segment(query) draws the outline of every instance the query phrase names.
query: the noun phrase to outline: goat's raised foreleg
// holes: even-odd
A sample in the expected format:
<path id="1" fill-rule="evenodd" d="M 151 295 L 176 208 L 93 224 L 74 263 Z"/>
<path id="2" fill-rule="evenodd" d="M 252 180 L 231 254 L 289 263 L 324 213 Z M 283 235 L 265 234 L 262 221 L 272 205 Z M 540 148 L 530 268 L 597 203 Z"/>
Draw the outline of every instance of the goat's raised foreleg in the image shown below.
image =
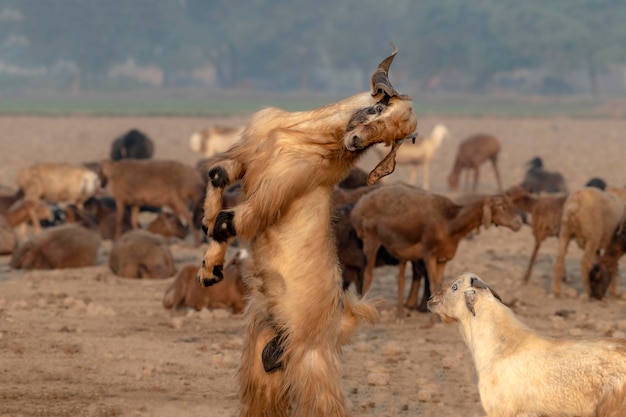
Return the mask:
<path id="1" fill-rule="evenodd" d="M 240 179 L 244 172 L 243 166 L 238 162 L 231 160 L 227 160 L 209 170 L 209 178 L 204 205 L 203 230 L 208 236 L 212 237 L 197 275 L 197 280 L 204 288 L 219 282 L 223 279 L 223 267 L 228 246 L 236 235 L 233 221 L 234 215 L 233 211 L 221 211 L 224 188 L 234 180 Z"/>

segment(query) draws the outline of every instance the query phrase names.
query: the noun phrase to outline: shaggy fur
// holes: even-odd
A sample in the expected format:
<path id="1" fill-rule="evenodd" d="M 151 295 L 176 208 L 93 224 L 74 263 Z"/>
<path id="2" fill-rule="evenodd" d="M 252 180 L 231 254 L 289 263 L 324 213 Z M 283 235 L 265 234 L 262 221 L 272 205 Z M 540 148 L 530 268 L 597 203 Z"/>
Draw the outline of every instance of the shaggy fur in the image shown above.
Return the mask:
<path id="1" fill-rule="evenodd" d="M 518 320 L 510 309 L 503 304 L 499 296 L 474 274 L 464 273 L 434 294 L 428 305 L 430 310 L 438 315 L 446 322 L 456 322 L 463 337 L 472 354 L 479 379 L 478 384 L 482 405 L 488 417 L 556 416 L 563 417 L 614 417 L 626 415 L 626 341 L 618 339 L 572 340 L 541 337 Z"/>
<path id="2" fill-rule="evenodd" d="M 343 179 L 368 148 L 377 143 L 392 145 L 392 151 L 369 176 L 369 184 L 393 171 L 394 154 L 402 140 L 415 130 L 417 123 L 410 98 L 397 93 L 389 83 L 387 73 L 395 52 L 383 61 L 372 77 L 371 90 L 314 110 L 292 113 L 274 108 L 264 109 L 253 115 L 243 132 L 241 142 L 231 147 L 210 172 L 204 209 L 204 226 L 213 238 L 198 273 L 199 282 L 207 286 L 219 281 L 228 243 L 237 235 L 250 240 L 253 271 L 248 283 L 251 292 L 247 314 L 249 320 L 239 375 L 242 416 L 317 416 L 338 417 L 346 415 L 346 405 L 340 377 L 340 350 L 359 321 L 373 321 L 376 316 L 375 308 L 369 302 L 357 300 L 355 295 L 343 292 L 335 245 L 331 237 L 330 198 L 333 187 Z M 234 180 L 241 180 L 245 200 L 230 210 L 221 212 L 222 192 Z"/>

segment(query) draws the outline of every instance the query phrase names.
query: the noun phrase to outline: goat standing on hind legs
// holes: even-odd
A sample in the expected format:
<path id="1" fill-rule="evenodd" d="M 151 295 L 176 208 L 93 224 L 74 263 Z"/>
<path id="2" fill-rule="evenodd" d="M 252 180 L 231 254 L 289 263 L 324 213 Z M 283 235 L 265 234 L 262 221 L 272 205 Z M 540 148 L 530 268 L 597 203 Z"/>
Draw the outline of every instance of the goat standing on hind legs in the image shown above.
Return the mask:
<path id="1" fill-rule="evenodd" d="M 340 350 L 360 320 L 371 322 L 376 318 L 376 311 L 372 304 L 342 290 L 342 280 L 331 229 L 331 191 L 348 173 L 367 149 L 378 143 L 390 145 L 392 150 L 369 175 L 368 182 L 373 183 L 394 170 L 395 152 L 405 138 L 413 133 L 417 125 L 410 97 L 398 93 L 389 82 L 388 69 L 397 51 L 394 46 L 394 52 L 380 64 L 371 79 L 371 90 L 313 110 L 293 113 L 274 108 L 263 109 L 253 116 L 242 134 L 242 139 L 225 153 L 210 170 L 203 225 L 212 238 L 197 276 L 200 285 L 209 286 L 221 280 L 224 255 L 229 242 L 237 235 L 249 240 L 253 275 L 248 280 L 251 294 L 248 303 L 248 327 L 239 374 L 242 407 L 241 416 L 316 416 L 339 417 L 347 415 L 340 377 Z M 231 210 L 221 211 L 221 195 L 225 187 L 234 180 L 241 180 L 245 199 Z"/>

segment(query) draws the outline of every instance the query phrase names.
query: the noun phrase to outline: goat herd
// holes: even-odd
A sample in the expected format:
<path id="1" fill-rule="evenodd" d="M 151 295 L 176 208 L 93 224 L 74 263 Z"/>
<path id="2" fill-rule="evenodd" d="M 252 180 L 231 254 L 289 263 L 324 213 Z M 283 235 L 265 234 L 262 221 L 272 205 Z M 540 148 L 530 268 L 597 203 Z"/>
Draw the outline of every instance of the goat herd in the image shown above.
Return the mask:
<path id="1" fill-rule="evenodd" d="M 461 142 L 447 179 L 451 191 L 459 191 L 461 175 L 465 173 L 465 188 L 473 193 L 453 198 L 430 192 L 429 166 L 449 132 L 442 123 L 412 144 L 406 143 L 397 150 L 396 161 L 412 169 L 407 183 L 388 181 L 379 185 L 367 186 L 367 173 L 355 167 L 332 193 L 332 224 L 345 290 L 362 295 L 371 290 L 376 266 L 398 265 L 397 317 L 406 317 L 407 309 L 425 312 L 429 308 L 447 321 L 459 321 L 467 343 L 471 343 L 470 315 L 479 318 L 481 302 L 493 317 L 500 317 L 502 303 L 493 303 L 483 291 L 494 292 L 475 276 L 466 275 L 444 286 L 445 264 L 453 259 L 461 240 L 470 238 L 482 228 L 499 225 L 514 231 L 529 223 L 535 242 L 523 280 L 529 282 L 540 245 L 547 237 L 557 237 L 559 242 L 553 268 L 552 293 L 558 297 L 565 277 L 565 255 L 572 238 L 583 251 L 580 272 L 585 297 L 600 299 L 617 295 L 618 262 L 626 250 L 626 189 L 605 184 L 600 178 L 591 178 L 586 186 L 569 193 L 562 174 L 545 170 L 540 156 L 529 161 L 525 177 L 515 186 L 503 189 L 497 160 L 502 146 L 495 136 L 476 134 Z M 155 143 L 139 130 L 133 129 L 113 141 L 109 160 L 81 164 L 37 163 L 20 171 L 16 187 L 4 183 L 0 197 L 0 254 L 11 254 L 10 267 L 18 269 L 57 269 L 98 265 L 101 240 L 113 240 L 107 264 L 115 275 L 131 278 L 175 278 L 161 300 L 167 309 L 208 309 L 224 308 L 239 314 L 244 308 L 248 289 L 244 283 L 248 242 L 237 238 L 223 270 L 224 281 L 206 289 L 196 283 L 197 265 L 187 265 L 176 271 L 169 243 L 192 238 L 196 247 L 206 242 L 202 221 L 209 169 L 217 156 L 228 149 L 242 135 L 241 127 L 214 126 L 190 136 L 190 149 L 205 156 L 195 167 L 182 161 L 153 159 Z M 571 407 L 582 415 L 614 416 L 611 396 L 602 386 L 618 382 L 597 379 L 589 382 L 592 393 L 579 396 Z M 511 394 L 498 391 L 492 380 L 503 375 L 517 376 L 514 371 L 496 371 L 496 367 L 481 368 L 476 358 L 478 369 L 489 369 L 490 375 L 479 373 L 481 397 L 485 409 L 497 415 L 515 415 L 498 408 L 497 403 Z M 498 194 L 476 195 L 480 167 L 487 161 L 491 165 Z M 221 203 L 224 208 L 233 207 L 242 200 L 242 188 L 237 182 L 225 189 Z M 580 404 L 593 403 L 598 395 L 606 395 L 605 411 L 585 415 Z M 529 380 L 523 387 L 565 384 L 544 375 L 545 381 Z M 584 347 L 610 357 L 618 347 L 588 345 Z M 538 415 L 556 415 L 568 406 L 554 401 L 553 408 L 542 409 Z M 536 351 L 550 351 L 544 340 L 523 339 Z M 404 285 L 406 262 L 411 262 L 412 278 L 407 299 Z M 563 348 L 550 357 L 570 358 L 577 347 Z M 501 321 L 511 334 L 522 335 L 516 325 Z M 454 287 L 464 288 L 454 292 L 465 299 L 459 302 L 448 300 Z M 423 169 L 421 188 L 414 186 L 420 165 Z M 518 361 L 521 368 L 541 356 Z M 559 362 L 553 372 L 561 372 L 567 365 Z M 597 365 L 594 358 L 587 373 L 591 374 Z M 383 155 L 386 149 L 377 145 L 376 150 Z M 432 292 L 438 291 L 427 307 Z"/>

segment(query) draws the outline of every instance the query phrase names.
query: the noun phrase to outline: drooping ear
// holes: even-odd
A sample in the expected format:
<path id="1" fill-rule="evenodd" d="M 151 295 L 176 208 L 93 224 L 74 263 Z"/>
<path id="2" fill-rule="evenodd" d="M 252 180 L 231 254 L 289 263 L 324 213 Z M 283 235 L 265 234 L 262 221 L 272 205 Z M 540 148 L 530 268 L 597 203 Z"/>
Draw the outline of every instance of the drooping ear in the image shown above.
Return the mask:
<path id="1" fill-rule="evenodd" d="M 464 291 L 464 295 L 466 306 L 473 316 L 475 316 L 474 302 L 475 302 L 477 294 L 475 290 L 472 289 Z"/>
<path id="2" fill-rule="evenodd" d="M 482 224 L 485 229 L 489 228 L 492 222 L 492 212 L 491 207 L 488 201 L 483 205 L 483 207 Z"/>
<path id="3" fill-rule="evenodd" d="M 470 284 L 472 288 L 483 289 L 488 289 L 496 299 L 503 303 L 502 299 L 499 295 L 498 293 L 497 293 L 485 283 L 483 281 L 476 277 L 472 277 L 470 281 Z"/>

